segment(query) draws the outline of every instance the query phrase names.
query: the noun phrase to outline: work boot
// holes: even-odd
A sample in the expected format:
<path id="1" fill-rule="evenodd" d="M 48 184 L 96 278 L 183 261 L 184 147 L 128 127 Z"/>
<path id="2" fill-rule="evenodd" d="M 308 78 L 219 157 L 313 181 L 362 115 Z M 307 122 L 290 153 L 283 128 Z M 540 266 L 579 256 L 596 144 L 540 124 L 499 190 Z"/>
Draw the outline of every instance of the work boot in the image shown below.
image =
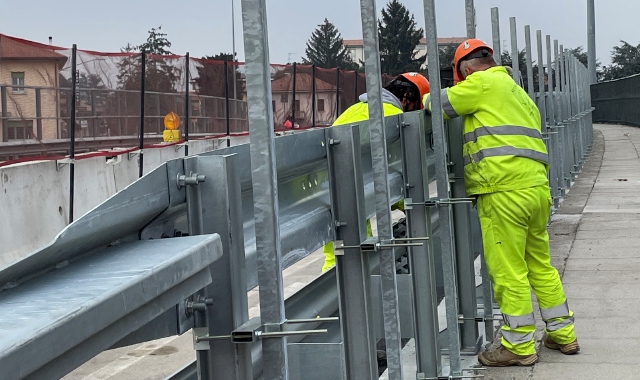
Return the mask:
<path id="1" fill-rule="evenodd" d="M 530 366 L 534 364 L 538 361 L 538 355 L 535 353 L 531 355 L 518 355 L 511 352 L 506 348 L 501 345 L 499 347 L 491 351 L 486 351 L 479 354 L 478 359 L 482 365 L 489 366 L 501 367 L 518 365 L 519 366 Z"/>
<path id="2" fill-rule="evenodd" d="M 558 344 L 550 337 L 545 333 L 543 337 L 543 344 L 548 348 L 561 351 L 563 354 L 568 355 L 574 354 L 580 351 L 580 347 L 578 343 L 577 339 L 567 344 Z"/>

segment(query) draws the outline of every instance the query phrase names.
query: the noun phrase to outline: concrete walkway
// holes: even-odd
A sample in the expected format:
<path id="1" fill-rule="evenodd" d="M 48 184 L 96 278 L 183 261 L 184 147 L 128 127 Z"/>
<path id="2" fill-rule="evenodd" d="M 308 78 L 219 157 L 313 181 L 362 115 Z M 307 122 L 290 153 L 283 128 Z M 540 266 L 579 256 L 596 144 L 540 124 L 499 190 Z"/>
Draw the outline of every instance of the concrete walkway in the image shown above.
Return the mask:
<path id="1" fill-rule="evenodd" d="M 640 190 L 640 128 L 612 125 L 596 125 L 594 146 L 590 157 L 574 186 L 554 217 L 550 229 L 552 261 L 561 273 L 569 304 L 576 316 L 576 331 L 582 350 L 578 355 L 567 356 L 544 347 L 539 347 L 540 361 L 532 368 L 493 368 L 488 370 L 485 378 L 494 380 L 593 379 L 640 379 L 640 330 L 636 317 L 640 311 Z M 541 339 L 542 324 L 536 338 Z"/>

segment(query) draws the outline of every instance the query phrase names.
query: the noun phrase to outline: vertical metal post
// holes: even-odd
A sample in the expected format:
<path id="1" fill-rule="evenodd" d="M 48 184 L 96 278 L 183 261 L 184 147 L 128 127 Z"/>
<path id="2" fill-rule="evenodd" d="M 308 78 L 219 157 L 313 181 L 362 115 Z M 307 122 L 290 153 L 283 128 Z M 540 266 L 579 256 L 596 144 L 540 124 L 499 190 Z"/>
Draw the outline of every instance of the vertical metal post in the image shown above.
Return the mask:
<path id="1" fill-rule="evenodd" d="M 596 51 L 595 28 L 595 0 L 587 0 L 588 36 L 588 46 L 587 50 L 588 58 L 588 67 L 590 80 L 590 84 L 594 84 L 597 83 L 596 62 Z"/>
<path id="2" fill-rule="evenodd" d="M 122 136 L 123 135 L 122 124 L 121 104 L 120 97 L 120 93 L 119 91 L 115 91 L 116 101 L 117 107 L 117 111 L 118 119 L 117 117 L 118 127 L 118 136 Z"/>
<path id="3" fill-rule="evenodd" d="M 36 140 L 42 140 L 42 115 L 41 88 L 35 89 L 36 109 L 36 125 L 37 123 L 36 132 Z M 92 98 L 92 109 L 95 115 L 95 107 L 93 104 L 93 96 Z"/>
<path id="4" fill-rule="evenodd" d="M 456 284 L 456 271 L 454 257 L 454 235 L 452 225 L 452 217 L 451 208 L 446 205 L 439 207 L 439 232 L 441 244 L 445 299 L 447 320 L 447 332 L 449 343 L 450 377 L 455 378 L 460 376 L 462 372 L 461 364 L 458 319 L 458 304 Z M 429 79 L 432 89 L 431 96 L 432 116 L 432 123 L 434 143 L 435 165 L 438 194 L 439 199 L 449 199 L 449 189 L 447 157 L 447 148 L 442 110 L 441 87 L 441 82 L 438 70 L 429 70 Z M 433 67 L 439 67 L 437 31 L 434 0 L 423 0 L 425 16 L 425 33 L 427 44 L 427 54 L 433 54 L 428 57 Z"/>
<path id="5" fill-rule="evenodd" d="M 316 94 L 316 76 L 315 65 L 312 65 L 312 81 L 311 85 L 312 105 L 312 126 L 315 127 L 316 123 L 316 105 L 317 101 Z"/>
<path id="6" fill-rule="evenodd" d="M 465 14 L 466 18 L 467 38 L 471 39 L 476 38 L 476 17 L 474 4 L 474 0 L 465 0 Z"/>
<path id="7" fill-rule="evenodd" d="M 527 91 L 531 99 L 535 101 L 534 75 L 533 71 L 532 48 L 530 30 L 530 26 L 526 24 L 525 29 L 526 58 L 527 62 L 526 61 L 527 71 Z"/>
<path id="8" fill-rule="evenodd" d="M 97 137 L 98 135 L 98 120 L 97 116 L 96 99 L 95 100 L 96 95 L 95 91 L 89 90 L 86 91 L 90 94 L 90 98 L 92 113 L 93 118 L 92 119 L 92 123 L 93 137 Z"/>
<path id="9" fill-rule="evenodd" d="M 539 88 L 537 101 L 538 107 L 540 111 L 541 121 L 541 130 L 543 133 L 546 132 L 547 126 L 547 114 L 545 100 L 544 67 L 544 63 L 542 43 L 542 37 L 541 30 L 537 30 L 536 33 L 537 40 L 538 72 L 538 82 Z"/>
<path id="10" fill-rule="evenodd" d="M 519 52 L 517 44 L 517 32 L 516 17 L 510 17 L 510 23 L 511 45 L 511 57 L 513 73 L 513 78 L 515 82 L 522 85 L 521 74 L 519 64 Z"/>
<path id="11" fill-rule="evenodd" d="M 387 240 L 392 238 L 388 172 L 387 151 L 382 98 L 382 90 L 376 6 L 375 0 L 360 0 L 364 51 L 367 91 L 372 164 L 374 185 L 378 239 Z M 387 367 L 390 380 L 402 380 L 401 343 L 395 257 L 393 249 L 379 249 L 383 315 L 387 360 Z"/>
<path id="12" fill-rule="evenodd" d="M 0 86 L 0 115 L 2 118 L 0 121 L 2 128 L 2 141 L 4 142 L 8 141 L 8 111 L 6 86 Z"/>
<path id="13" fill-rule="evenodd" d="M 73 43 L 72 52 L 72 61 L 71 65 L 72 75 L 72 91 L 71 98 L 70 129 L 70 163 L 69 206 L 69 223 L 72 223 L 74 219 L 74 201 L 75 169 L 75 135 L 76 113 L 77 89 L 77 45 Z"/>
<path id="14" fill-rule="evenodd" d="M 556 123 L 554 85 L 554 72 L 552 63 L 551 48 L 551 39 L 550 35 L 546 35 L 546 51 L 547 73 L 547 78 L 548 92 L 546 98 L 547 101 L 545 105 L 547 107 L 548 111 L 549 122 L 547 131 L 548 135 L 548 154 L 550 167 L 549 174 L 550 192 L 555 206 L 559 206 L 558 179 L 558 160 L 557 137 L 557 133 L 554 129 Z"/>
<path id="15" fill-rule="evenodd" d="M 144 165 L 143 164 L 144 154 L 143 150 L 144 146 L 144 135 L 145 113 L 145 93 L 146 71 L 146 52 L 143 48 L 141 51 L 141 80 L 140 111 L 140 116 L 139 139 L 139 177 L 143 176 Z"/>
<path id="16" fill-rule="evenodd" d="M 266 0 L 242 0 L 242 10 L 246 67 L 248 112 L 254 207 L 260 310 L 262 324 L 279 328 L 285 319 L 281 249 L 279 225 L 279 209 L 277 195 L 277 178 L 271 90 L 266 4 Z M 285 338 L 262 339 L 263 363 L 263 375 L 265 379 L 288 380 L 288 362 Z"/>
<path id="17" fill-rule="evenodd" d="M 226 60 L 224 61 L 225 83 L 225 111 L 226 127 L 226 131 L 227 147 L 231 146 L 230 145 L 230 107 L 229 102 L 230 104 L 229 94 L 228 71 L 228 61 Z M 234 98 L 234 102 L 236 101 Z"/>
<path id="18" fill-rule="evenodd" d="M 438 343 L 439 327 L 437 309 L 437 303 L 435 265 L 432 244 L 430 240 L 423 245 L 416 247 L 409 247 L 409 263 L 413 289 L 414 335 L 415 339 L 417 372 L 419 378 L 437 378 L 441 373 L 440 349 Z M 424 203 L 429 197 L 429 183 L 431 178 L 427 170 L 427 152 L 426 129 L 430 127 L 431 120 L 427 119 L 423 112 L 411 112 L 405 114 L 403 126 L 401 130 L 404 180 L 406 187 L 405 192 L 406 198 L 417 204 Z M 432 237 L 430 207 L 413 206 L 404 208 L 407 216 L 409 237 Z"/>
<path id="19" fill-rule="evenodd" d="M 297 65 L 295 61 L 293 64 L 293 70 L 292 91 L 292 129 L 294 129 L 295 128 L 296 116 L 296 85 Z"/>
<path id="20" fill-rule="evenodd" d="M 336 82 L 336 118 L 338 118 L 340 114 L 340 104 L 339 106 L 340 100 L 340 70 L 338 67 L 336 70 L 337 75 Z"/>
<path id="21" fill-rule="evenodd" d="M 499 10 L 496 6 L 491 9 L 492 36 L 493 42 L 493 53 L 494 58 L 498 65 L 502 65 L 501 41 L 500 37 L 499 16 Z"/>
<path id="22" fill-rule="evenodd" d="M 557 171 L 558 181 L 556 185 L 558 194 L 562 199 L 565 195 L 564 188 L 564 178 L 565 158 L 566 152 L 563 145 L 564 141 L 565 126 L 562 124 L 565 119 L 564 112 L 564 108 L 562 102 L 563 97 L 561 85 L 561 67 L 559 51 L 559 44 L 558 40 L 554 40 L 554 55 L 555 85 L 555 94 L 556 124 L 554 128 L 557 132 L 557 144 L 558 160 Z M 556 208 L 560 205 L 558 204 Z"/>
<path id="23" fill-rule="evenodd" d="M 553 100 L 554 82 L 553 67 L 552 63 L 551 50 L 551 39 L 550 35 L 546 35 L 546 49 L 547 75 L 548 97 L 548 105 L 550 109 L 548 110 L 549 124 L 550 126 L 555 125 L 555 104 Z"/>
<path id="24" fill-rule="evenodd" d="M 371 295 L 369 254 L 361 252 L 359 248 L 346 248 L 341 254 L 336 250 L 336 274 L 338 282 L 341 329 L 345 352 L 346 378 L 350 380 L 371 380 L 378 379 L 376 352 L 376 343 L 372 319 L 373 313 L 370 299 Z M 325 130 L 331 189 L 336 240 L 342 240 L 345 246 L 357 247 L 366 239 L 364 186 L 363 182 L 359 126 L 349 126 L 329 128 Z"/>
<path id="25" fill-rule="evenodd" d="M 480 349 L 482 342 L 475 319 L 477 312 L 473 242 L 471 230 L 471 203 L 459 203 L 451 206 L 453 210 L 453 222 L 455 245 L 455 251 L 459 306 L 459 313 L 465 318 L 460 326 L 460 330 L 462 349 L 466 354 L 476 354 Z M 447 139 L 448 143 L 449 161 L 453 163 L 452 167 L 454 182 L 450 183 L 450 190 L 453 198 L 466 198 L 466 192 L 464 179 L 463 143 L 463 122 L 462 117 L 449 121 L 446 129 L 448 134 Z"/>
<path id="26" fill-rule="evenodd" d="M 189 156 L 189 136 L 190 114 L 190 88 L 189 84 L 190 74 L 190 63 L 189 52 L 187 52 L 185 58 L 185 123 L 185 156 Z"/>
<path id="27" fill-rule="evenodd" d="M 187 187 L 188 219 L 191 228 L 193 219 L 201 220 L 198 230 L 188 230 L 191 235 L 218 233 L 221 238 L 224 254 L 211 269 L 213 282 L 203 290 L 203 297 L 212 298 L 215 306 L 207 309 L 205 319 L 195 327 L 207 327 L 209 336 L 227 335 L 232 331 L 248 321 L 244 240 L 242 224 L 241 189 L 237 167 L 238 163 L 238 155 L 223 156 L 191 157 L 185 160 L 185 172 L 195 172 L 206 176 L 206 181 L 195 187 Z M 244 380 L 252 378 L 251 345 L 234 344 L 227 340 L 214 340 L 209 342 L 209 350 L 197 351 L 199 372 L 199 379 L 212 379 Z M 222 288 L 230 291 L 221 292 Z"/>

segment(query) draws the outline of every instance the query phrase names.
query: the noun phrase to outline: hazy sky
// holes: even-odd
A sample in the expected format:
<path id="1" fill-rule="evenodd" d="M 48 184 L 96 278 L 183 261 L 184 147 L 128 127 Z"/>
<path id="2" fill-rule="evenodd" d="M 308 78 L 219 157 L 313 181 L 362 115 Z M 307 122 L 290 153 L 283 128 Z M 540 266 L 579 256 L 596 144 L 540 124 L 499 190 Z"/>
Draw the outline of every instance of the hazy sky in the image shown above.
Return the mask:
<path id="1" fill-rule="evenodd" d="M 112 0 L 108 1 L 46 0 L 0 0 L 0 33 L 46 43 L 51 35 L 58 46 L 70 46 L 75 42 L 81 50 L 117 51 L 128 42 L 138 44 L 146 39 L 148 29 L 160 25 L 173 44 L 171 51 L 181 55 L 188 51 L 194 57 L 232 51 L 231 3 L 235 4 L 236 47 L 240 60 L 244 59 L 242 33 L 241 0 L 183 0 L 179 1 L 157 0 Z M 361 33 L 359 0 L 267 0 L 270 52 L 271 63 L 286 63 L 290 61 L 300 61 L 304 54 L 306 42 L 315 28 L 326 18 L 335 24 L 345 39 L 360 39 Z M 586 46 L 587 39 L 586 18 L 586 0 L 475 0 L 479 37 L 491 43 L 490 7 L 499 7 L 501 38 L 510 51 L 509 17 L 516 16 L 518 25 L 519 49 L 524 48 L 524 25 L 531 25 L 534 50 L 535 46 L 535 30 L 541 29 L 544 35 L 549 34 L 567 47 Z M 636 19 L 640 9 L 640 2 L 633 0 L 596 0 L 597 58 L 604 63 L 609 63 L 611 50 L 621 39 L 635 45 L 640 43 L 640 22 Z M 465 36 L 464 0 L 436 0 L 438 35 L 442 37 Z M 419 25 L 424 26 L 423 0 L 403 0 L 403 4 L 414 14 Z M 388 0 L 377 0 L 378 15 Z"/>

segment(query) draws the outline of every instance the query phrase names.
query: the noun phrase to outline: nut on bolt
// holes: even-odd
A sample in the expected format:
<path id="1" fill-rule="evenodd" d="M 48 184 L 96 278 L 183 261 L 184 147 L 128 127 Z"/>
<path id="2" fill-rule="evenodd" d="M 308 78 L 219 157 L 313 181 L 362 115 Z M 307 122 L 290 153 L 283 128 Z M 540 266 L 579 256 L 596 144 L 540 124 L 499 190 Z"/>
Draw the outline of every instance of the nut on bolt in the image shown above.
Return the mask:
<path id="1" fill-rule="evenodd" d="M 191 172 L 189 176 L 177 174 L 177 185 L 179 189 L 180 189 L 187 186 L 194 186 L 199 184 L 200 183 L 205 182 L 206 176 Z"/>

